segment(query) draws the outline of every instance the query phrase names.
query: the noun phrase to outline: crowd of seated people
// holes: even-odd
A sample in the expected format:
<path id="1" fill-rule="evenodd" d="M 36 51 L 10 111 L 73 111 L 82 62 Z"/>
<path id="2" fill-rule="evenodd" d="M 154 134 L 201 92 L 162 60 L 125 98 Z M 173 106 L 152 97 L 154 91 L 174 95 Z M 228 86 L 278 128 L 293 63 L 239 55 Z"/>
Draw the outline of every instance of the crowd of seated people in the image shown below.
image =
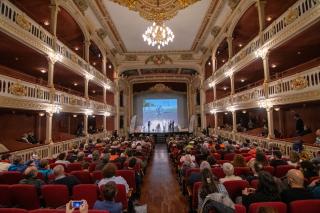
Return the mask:
<path id="1" fill-rule="evenodd" d="M 31 159 L 24 162 L 21 156 L 2 155 L 0 163 L 0 186 L 6 186 L 10 187 L 19 186 L 30 185 L 34 187 L 36 191 L 37 200 L 42 208 L 52 208 L 46 204 L 45 187 L 57 185 L 66 187 L 66 192 L 68 199 L 76 196 L 75 191 L 76 186 L 86 185 L 90 184 L 98 189 L 94 203 L 90 203 L 89 200 L 84 201 L 89 203 L 89 209 L 106 210 L 112 213 L 121 213 L 125 208 L 129 212 L 133 211 L 134 205 L 140 198 L 141 185 L 146 167 L 154 146 L 153 138 L 140 136 L 141 137 L 133 137 L 128 140 L 121 138 L 108 138 L 104 140 L 90 141 L 79 145 L 74 145 L 70 151 L 66 152 L 62 152 L 50 159 L 40 159 L 36 154 L 32 155 Z M 8 205 L 1 199 L 3 195 L 0 191 L 0 209 L 5 208 L 14 207 L 18 208 L 33 209 L 25 206 L 12 198 Z M 73 211 L 69 203 L 66 202 L 54 208 L 67 208 L 66 212 L 71 212 Z M 17 174 L 21 174 L 17 180 L 9 179 L 14 174 L 17 178 Z M 119 199 L 118 191 L 123 189 Z M 60 192 L 56 192 L 59 196 Z"/>
<path id="2" fill-rule="evenodd" d="M 320 199 L 320 173 L 319 175 L 320 151 L 316 157 L 310 156 L 305 152 L 298 153 L 293 151 L 288 159 L 283 157 L 281 150 L 277 147 L 271 144 L 269 149 L 263 149 L 259 147 L 257 143 L 252 143 L 248 140 L 243 143 L 239 143 L 219 137 L 192 137 L 185 135 L 181 135 L 168 138 L 167 143 L 171 159 L 177 170 L 181 187 L 182 193 L 189 197 L 190 204 L 190 208 L 194 210 L 198 209 L 199 212 L 208 212 L 213 209 L 217 212 L 233 212 L 239 204 L 249 209 L 252 204 L 264 202 L 281 202 L 289 206 L 292 202 L 300 200 Z"/>
<path id="3" fill-rule="evenodd" d="M 37 138 L 35 136 L 33 132 L 29 132 L 29 133 L 22 134 L 24 135 L 19 139 L 18 140 L 18 141 L 31 144 L 38 144 L 39 142 Z"/>

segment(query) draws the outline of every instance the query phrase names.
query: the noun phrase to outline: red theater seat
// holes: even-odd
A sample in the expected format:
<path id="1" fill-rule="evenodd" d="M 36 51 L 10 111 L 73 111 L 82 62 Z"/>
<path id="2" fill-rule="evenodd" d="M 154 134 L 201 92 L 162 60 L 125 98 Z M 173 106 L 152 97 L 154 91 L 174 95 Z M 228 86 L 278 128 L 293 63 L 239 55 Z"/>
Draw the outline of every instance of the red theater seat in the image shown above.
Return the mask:
<path id="1" fill-rule="evenodd" d="M 257 179 L 253 180 L 252 180 L 250 184 L 253 188 L 257 189 L 258 187 L 259 180 Z"/>
<path id="2" fill-rule="evenodd" d="M 235 175 L 238 176 L 246 176 L 250 174 L 251 172 L 250 168 L 248 167 L 235 167 L 234 170 Z"/>
<path id="3" fill-rule="evenodd" d="M 91 173 L 91 175 L 93 182 L 99 181 L 99 180 L 103 179 L 103 176 L 101 171 L 95 171 Z"/>
<path id="4" fill-rule="evenodd" d="M 10 185 L 0 185 L 0 206 L 3 207 L 11 207 L 12 203 L 11 191 L 10 190 Z"/>
<path id="5" fill-rule="evenodd" d="M 35 210 L 29 211 L 29 213 L 65 213 L 65 209 L 39 209 Z"/>
<path id="6" fill-rule="evenodd" d="M 87 171 L 74 171 L 70 173 L 72 175 L 76 177 L 80 182 L 80 183 L 85 184 L 89 184 L 93 183 L 92 177 L 91 176 L 89 172 Z"/>
<path id="7" fill-rule="evenodd" d="M 274 175 L 274 169 L 275 171 L 274 167 L 270 166 L 266 166 L 262 169 L 267 172 L 268 172 L 272 175 Z"/>
<path id="8" fill-rule="evenodd" d="M 93 208 L 95 202 L 98 198 L 99 189 L 97 185 L 95 184 L 81 184 L 73 187 L 73 200 L 82 200 L 82 199 L 86 200 L 89 206 L 89 208 Z"/>
<path id="9" fill-rule="evenodd" d="M 18 184 L 21 179 L 23 179 L 23 175 L 19 172 L 13 171 L 8 171 L 4 172 L 1 172 L 0 175 L 0 184 Z"/>
<path id="10" fill-rule="evenodd" d="M 67 168 L 69 172 L 75 171 L 79 171 L 82 170 L 82 167 L 80 163 L 71 163 L 69 164 L 68 164 Z"/>
<path id="11" fill-rule="evenodd" d="M 132 188 L 135 192 L 136 188 L 135 173 L 133 170 L 117 170 L 116 172 L 116 176 L 120 176 L 124 178 L 127 182 L 130 188 Z"/>
<path id="12" fill-rule="evenodd" d="M 249 209 L 249 213 L 258 213 L 260 207 L 272 207 L 277 210 L 278 213 L 286 213 L 287 211 L 287 205 L 285 203 L 281 202 L 257 202 L 259 203 L 254 203 L 250 205 Z"/>
<path id="13" fill-rule="evenodd" d="M 235 212 L 238 213 L 246 213 L 246 209 L 245 206 L 239 204 L 235 204 Z"/>
<path id="14" fill-rule="evenodd" d="M 125 186 L 122 184 L 117 184 L 118 193 L 117 194 L 115 200 L 117 202 L 121 202 L 123 206 L 123 209 L 127 209 L 128 207 L 128 202 Z"/>
<path id="15" fill-rule="evenodd" d="M 42 195 L 43 197 L 47 208 L 57 208 L 66 204 L 69 200 L 69 194 L 68 189 L 66 185 L 43 185 L 41 191 L 42 191 Z"/>
<path id="16" fill-rule="evenodd" d="M 226 177 L 225 176 L 225 175 L 222 168 L 218 167 L 214 168 L 212 168 L 212 172 L 214 175 L 214 176 L 218 178 L 218 179 Z"/>
<path id="17" fill-rule="evenodd" d="M 286 165 L 280 165 L 282 166 L 277 166 L 275 169 L 274 176 L 278 177 L 279 178 L 285 177 L 287 173 L 290 169 L 295 169 L 295 167 L 294 166 Z"/>
<path id="18" fill-rule="evenodd" d="M 0 213 L 28 213 L 28 211 L 24 209 L 14 208 L 0 208 Z"/>
<path id="19" fill-rule="evenodd" d="M 195 210 L 197 209 L 198 205 L 198 193 L 200 188 L 202 184 L 201 182 L 196 182 L 196 184 L 195 182 L 193 186 L 192 197 L 192 209 Z"/>
<path id="20" fill-rule="evenodd" d="M 236 153 L 228 153 L 224 155 L 224 160 L 233 161 L 235 154 Z"/>
<path id="21" fill-rule="evenodd" d="M 14 205 L 18 207 L 19 208 L 28 209 L 26 210 L 31 210 L 35 209 L 40 208 L 40 204 L 36 188 L 32 185 L 22 184 L 15 184 L 17 185 L 12 185 L 10 188 L 12 194 L 13 202 L 14 200 Z"/>
<path id="22" fill-rule="evenodd" d="M 319 213 L 320 211 L 320 201 L 319 199 L 317 200 L 304 200 L 294 201 L 290 203 L 290 212 L 293 213 L 299 213 L 303 212 L 308 213 Z"/>
<path id="23" fill-rule="evenodd" d="M 236 180 L 232 181 L 227 181 L 223 183 L 226 188 L 231 199 L 234 200 L 237 196 L 241 196 L 242 194 L 242 190 L 248 187 L 249 187 L 249 183 L 245 180 Z"/>

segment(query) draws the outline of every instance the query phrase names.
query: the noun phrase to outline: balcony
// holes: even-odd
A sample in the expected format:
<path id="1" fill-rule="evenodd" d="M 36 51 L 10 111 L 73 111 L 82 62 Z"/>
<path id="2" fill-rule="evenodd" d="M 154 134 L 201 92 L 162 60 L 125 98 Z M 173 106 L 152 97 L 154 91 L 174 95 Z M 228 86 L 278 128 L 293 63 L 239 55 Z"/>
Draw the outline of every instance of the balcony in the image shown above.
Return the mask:
<path id="1" fill-rule="evenodd" d="M 114 91 L 114 87 L 113 82 L 100 72 L 92 66 L 61 42 L 57 40 L 47 31 L 45 29 L 8 1 L 0 1 L 0 26 L 1 30 L 5 32 L 21 42 L 24 43 L 42 53 L 49 56 L 54 56 L 64 65 L 68 67 L 76 72 L 80 72 L 83 76 L 89 74 L 95 77 L 91 80 L 98 82 L 97 83 L 102 86 L 108 85 L 109 91 Z"/>

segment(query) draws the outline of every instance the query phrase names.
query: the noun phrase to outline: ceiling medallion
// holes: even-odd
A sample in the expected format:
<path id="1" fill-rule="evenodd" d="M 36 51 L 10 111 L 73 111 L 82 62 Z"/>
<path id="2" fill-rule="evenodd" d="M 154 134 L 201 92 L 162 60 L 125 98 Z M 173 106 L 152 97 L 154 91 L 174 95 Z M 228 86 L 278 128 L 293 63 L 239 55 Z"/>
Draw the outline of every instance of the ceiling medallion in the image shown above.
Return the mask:
<path id="1" fill-rule="evenodd" d="M 169 63 L 173 63 L 172 59 L 169 56 L 165 55 L 154 55 L 150 56 L 146 59 L 145 64 L 149 64 L 147 63 L 152 62 L 156 65 L 161 65 L 166 64 L 167 60 Z"/>
<path id="2" fill-rule="evenodd" d="M 174 36 L 173 32 L 169 27 L 165 26 L 164 22 L 169 20 L 176 16 L 179 10 L 181 10 L 195 3 L 200 0 L 112 0 L 112 1 L 129 8 L 130 10 L 137 11 L 141 17 L 149 21 L 153 22 L 152 26 L 149 26 L 145 32 L 142 36 L 145 42 L 147 42 L 149 46 L 155 46 L 159 49 L 164 46 L 168 45 L 169 42 L 173 42 Z"/>

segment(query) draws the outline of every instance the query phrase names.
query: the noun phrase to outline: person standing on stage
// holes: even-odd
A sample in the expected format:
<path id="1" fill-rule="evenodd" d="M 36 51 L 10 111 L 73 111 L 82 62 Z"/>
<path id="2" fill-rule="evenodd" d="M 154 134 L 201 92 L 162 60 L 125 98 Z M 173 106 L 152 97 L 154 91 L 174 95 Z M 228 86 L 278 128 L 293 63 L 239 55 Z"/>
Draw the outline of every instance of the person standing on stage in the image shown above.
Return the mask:
<path id="1" fill-rule="evenodd" d="M 174 132 L 174 126 L 175 128 L 174 123 L 174 119 L 172 122 L 172 132 Z"/>
<path id="2" fill-rule="evenodd" d="M 148 121 L 148 132 L 150 132 L 151 121 Z"/>

